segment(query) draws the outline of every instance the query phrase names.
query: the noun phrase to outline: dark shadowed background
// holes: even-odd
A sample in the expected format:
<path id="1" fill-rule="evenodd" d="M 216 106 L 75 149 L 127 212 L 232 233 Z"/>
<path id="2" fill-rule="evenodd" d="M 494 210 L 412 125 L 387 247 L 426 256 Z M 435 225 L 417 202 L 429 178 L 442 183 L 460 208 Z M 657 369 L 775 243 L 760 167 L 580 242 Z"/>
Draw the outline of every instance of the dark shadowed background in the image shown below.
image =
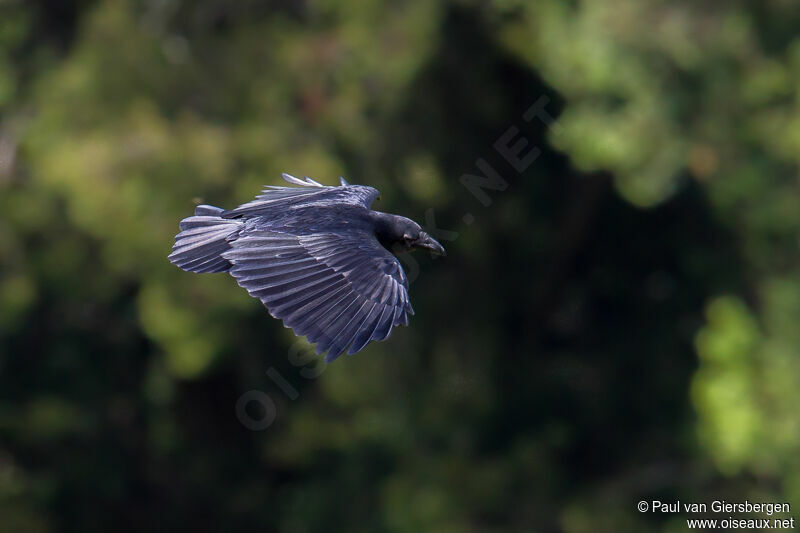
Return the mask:
<path id="1" fill-rule="evenodd" d="M 170 0 L 0 0 L 0 532 L 184 531 L 543 532 L 686 532 L 686 514 L 638 513 L 637 501 L 800 501 L 800 6 L 795 0 L 617 0 L 191 1 Z M 227 275 L 192 276 L 166 261 L 179 221 L 201 202 L 230 207 L 248 201 L 266 184 L 280 184 L 281 171 L 335 184 L 339 175 L 383 192 L 375 206 L 454 233 L 438 235 L 450 255 L 435 260 L 420 252 L 408 266 L 415 317 L 388 340 L 326 366 Z M 500 151 L 524 138 L 531 158 L 517 170 Z M 525 114 L 537 102 L 557 123 Z M 498 174 L 488 185 L 475 180 L 488 165 Z"/>

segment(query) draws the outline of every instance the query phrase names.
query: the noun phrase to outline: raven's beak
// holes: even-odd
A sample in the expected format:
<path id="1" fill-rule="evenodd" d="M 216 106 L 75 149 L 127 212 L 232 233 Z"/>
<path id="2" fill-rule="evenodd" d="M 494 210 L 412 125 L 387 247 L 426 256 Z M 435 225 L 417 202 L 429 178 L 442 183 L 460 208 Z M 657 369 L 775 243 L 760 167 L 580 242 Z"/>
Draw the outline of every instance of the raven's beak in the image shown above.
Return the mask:
<path id="1" fill-rule="evenodd" d="M 425 232 L 421 232 L 418 240 L 414 243 L 415 247 L 424 248 L 430 250 L 435 253 L 439 255 L 446 256 L 445 248 L 438 242 Z"/>

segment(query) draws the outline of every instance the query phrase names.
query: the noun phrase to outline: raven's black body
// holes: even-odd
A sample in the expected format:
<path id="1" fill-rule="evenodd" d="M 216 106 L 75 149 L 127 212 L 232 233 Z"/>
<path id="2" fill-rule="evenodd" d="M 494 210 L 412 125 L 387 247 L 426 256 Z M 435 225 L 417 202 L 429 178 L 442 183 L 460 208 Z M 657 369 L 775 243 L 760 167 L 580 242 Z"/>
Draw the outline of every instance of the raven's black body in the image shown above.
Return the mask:
<path id="1" fill-rule="evenodd" d="M 398 245 L 404 248 L 420 247 L 443 253 L 444 249 L 415 223 L 405 217 L 369 210 L 379 191 L 369 187 L 347 184 L 343 179 L 340 187 L 323 186 L 307 177 L 305 182 L 284 174 L 284 179 L 301 187 L 269 187 L 255 200 L 231 210 L 202 205 L 197 207 L 194 216 L 183 219 L 169 260 L 184 270 L 198 273 L 229 272 L 251 295 L 260 299 L 272 315 L 317 346 L 318 353 L 327 351 L 326 361 L 332 360 L 348 349 L 351 354 L 361 350 L 370 340 L 385 340 L 395 325 L 406 325 L 413 310 L 408 299 L 408 281 L 399 262 L 387 249 Z"/>

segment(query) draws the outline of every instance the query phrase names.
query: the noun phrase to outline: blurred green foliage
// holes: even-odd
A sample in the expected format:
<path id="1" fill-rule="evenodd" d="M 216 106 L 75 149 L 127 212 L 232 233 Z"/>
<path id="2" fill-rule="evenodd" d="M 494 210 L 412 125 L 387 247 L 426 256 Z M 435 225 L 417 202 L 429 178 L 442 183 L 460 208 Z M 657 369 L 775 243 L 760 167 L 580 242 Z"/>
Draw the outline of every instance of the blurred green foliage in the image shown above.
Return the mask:
<path id="1" fill-rule="evenodd" d="M 681 519 L 636 513 L 635 502 L 647 499 L 800 501 L 800 233 L 800 6 L 792 0 L 701 2 L 654 0 L 324 1 L 0 0 L 0 531 L 502 531 L 685 531 Z M 432 207 L 439 226 L 458 232 L 445 261 L 417 256 L 421 273 L 410 289 L 417 314 L 409 327 L 355 356 L 325 367 L 228 277 L 184 274 L 166 261 L 178 223 L 200 201 L 229 207 L 246 201 L 285 171 L 331 183 L 340 174 L 383 191 L 376 208 L 423 220 Z M 248 390 L 263 390 L 276 404 L 276 422 L 262 432 L 249 431 L 236 419 L 235 402 Z M 458 181 L 484 156 L 510 183 L 484 208 Z M 512 125 L 543 154 L 519 176 L 491 146 Z M 553 129 L 520 117 L 542 95 L 559 122 Z M 292 401 L 265 373 L 272 367 L 300 394 Z"/>

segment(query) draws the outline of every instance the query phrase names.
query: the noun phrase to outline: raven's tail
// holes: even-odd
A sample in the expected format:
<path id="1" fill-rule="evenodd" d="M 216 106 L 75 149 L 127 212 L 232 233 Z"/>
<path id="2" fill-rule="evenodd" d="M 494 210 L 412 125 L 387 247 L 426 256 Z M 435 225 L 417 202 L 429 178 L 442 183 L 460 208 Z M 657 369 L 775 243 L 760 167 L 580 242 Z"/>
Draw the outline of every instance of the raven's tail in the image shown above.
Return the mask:
<path id="1" fill-rule="evenodd" d="M 242 225 L 241 221 L 234 219 L 224 219 L 219 216 L 225 211 L 220 208 L 207 205 L 198 205 L 193 216 L 183 219 L 180 224 L 181 231 L 175 238 L 173 249 L 168 258 L 172 263 L 184 270 L 197 273 L 206 273 L 223 272 L 229 270 L 232 265 L 220 255 L 230 249 L 230 241 L 235 238 Z"/>

